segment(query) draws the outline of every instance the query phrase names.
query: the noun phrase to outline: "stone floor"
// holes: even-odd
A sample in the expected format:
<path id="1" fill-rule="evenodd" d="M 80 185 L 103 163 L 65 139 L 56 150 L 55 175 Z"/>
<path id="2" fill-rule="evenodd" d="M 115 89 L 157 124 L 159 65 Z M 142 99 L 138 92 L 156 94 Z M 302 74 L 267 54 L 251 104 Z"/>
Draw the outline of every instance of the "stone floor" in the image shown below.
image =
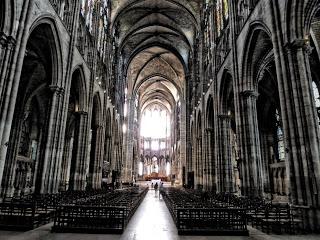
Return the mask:
<path id="1" fill-rule="evenodd" d="M 312 240 L 320 239 L 320 235 L 303 235 L 299 236 L 277 235 L 267 235 L 253 228 L 249 228 L 250 233 L 250 237 L 232 236 L 178 236 L 176 228 L 169 212 L 163 200 L 156 196 L 154 191 L 150 190 L 129 223 L 125 231 L 122 235 L 94 234 L 55 233 L 51 233 L 50 231 L 52 224 L 48 224 L 32 231 L 24 232 L 18 232 L 0 231 L 0 240 L 88 240 L 100 240 L 104 239 L 109 240 L 245 240 L 249 239 L 266 240 L 301 240 L 305 239 Z"/>

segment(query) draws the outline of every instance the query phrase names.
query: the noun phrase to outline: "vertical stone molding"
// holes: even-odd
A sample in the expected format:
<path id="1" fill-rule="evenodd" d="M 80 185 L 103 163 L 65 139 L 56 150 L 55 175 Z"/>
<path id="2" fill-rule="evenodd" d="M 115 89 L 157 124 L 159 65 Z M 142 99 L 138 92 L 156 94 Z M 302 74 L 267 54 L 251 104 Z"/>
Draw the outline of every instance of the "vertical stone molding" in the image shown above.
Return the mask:
<path id="1" fill-rule="evenodd" d="M 218 181 L 217 186 L 219 192 L 234 192 L 234 180 L 233 167 L 231 155 L 231 144 L 230 135 L 231 123 L 231 119 L 229 115 L 218 115 L 219 135 L 219 151 L 217 169 L 217 177 Z"/>
<path id="2" fill-rule="evenodd" d="M 262 179 L 263 179 L 262 172 L 261 155 L 259 134 L 257 116 L 257 111 L 256 104 L 258 93 L 252 90 L 242 91 L 240 100 L 241 102 L 241 119 L 241 123 L 240 128 L 242 128 L 243 138 L 241 149 L 241 160 L 240 158 L 242 164 L 241 168 L 242 172 L 242 194 L 250 196 L 262 196 L 263 192 L 263 188 Z"/>
<path id="3" fill-rule="evenodd" d="M 86 178 L 87 170 L 89 166 L 87 160 L 88 156 L 88 152 L 89 138 L 87 130 L 88 128 L 88 112 L 82 111 L 77 112 L 77 115 L 78 113 L 80 119 L 79 130 L 79 134 L 77 146 L 78 146 L 76 156 L 75 173 L 74 171 L 73 177 L 71 174 L 70 181 L 70 188 L 73 190 L 84 190 L 86 186 Z"/>
<path id="4" fill-rule="evenodd" d="M 286 45 L 284 51 L 288 62 L 286 64 L 282 62 L 282 70 L 287 78 L 283 86 L 283 94 L 286 100 L 282 104 L 284 107 L 284 111 L 287 118 L 285 119 L 286 123 L 285 133 L 287 146 L 286 155 L 288 157 L 290 185 L 290 195 L 294 204 L 316 206 L 320 200 L 319 196 L 320 182 L 320 165 L 319 158 L 320 154 L 319 149 L 320 145 L 319 138 L 319 128 L 313 96 L 311 84 L 312 80 L 309 61 L 310 47 L 309 43 L 304 39 L 298 39 Z"/>

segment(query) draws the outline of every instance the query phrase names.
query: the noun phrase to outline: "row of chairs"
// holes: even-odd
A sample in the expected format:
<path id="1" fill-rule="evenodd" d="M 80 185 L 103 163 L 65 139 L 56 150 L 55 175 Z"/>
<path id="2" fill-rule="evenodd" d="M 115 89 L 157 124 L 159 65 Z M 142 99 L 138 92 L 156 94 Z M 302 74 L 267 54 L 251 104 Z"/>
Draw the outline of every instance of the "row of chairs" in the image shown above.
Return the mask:
<path id="1" fill-rule="evenodd" d="M 72 203 L 64 204 L 59 205 L 56 211 L 54 222 L 54 226 L 52 227 L 52 231 L 57 232 L 91 232 L 98 233 L 96 232 L 111 233 L 122 233 L 130 219 L 145 196 L 149 188 L 132 187 L 126 189 L 107 192 L 100 194 L 89 196 L 86 198 L 82 198 Z"/>
<path id="2" fill-rule="evenodd" d="M 88 191 L 69 191 L 61 192 L 54 194 L 32 194 L 23 196 L 11 197 L 5 197 L 0 204 L 0 229 L 13 230 L 30 230 L 47 223 L 53 221 L 56 209 L 59 205 L 64 204 L 72 204 L 76 202 L 80 199 L 90 198 L 94 196 L 98 196 L 104 194 L 109 191 L 103 190 L 92 190 Z"/>
<path id="3" fill-rule="evenodd" d="M 164 200 L 176 224 L 179 234 L 192 234 L 215 235 L 248 235 L 247 225 L 246 210 L 236 206 L 231 206 L 221 201 L 217 198 L 213 198 L 209 193 L 200 192 L 192 190 L 188 190 L 172 188 L 166 188 L 161 191 Z"/>
<path id="4" fill-rule="evenodd" d="M 289 204 L 283 204 L 271 202 L 259 197 L 252 198 L 248 197 L 239 196 L 229 193 L 220 193 L 206 192 L 188 189 L 174 189 L 170 188 L 163 191 L 163 196 L 174 219 L 177 223 L 177 209 L 184 208 L 222 209 L 226 208 L 230 209 L 234 209 L 235 212 L 245 210 L 246 221 L 254 227 L 258 228 L 267 233 L 273 232 L 278 234 L 285 233 L 292 234 L 304 232 L 302 213 L 299 209 Z"/>

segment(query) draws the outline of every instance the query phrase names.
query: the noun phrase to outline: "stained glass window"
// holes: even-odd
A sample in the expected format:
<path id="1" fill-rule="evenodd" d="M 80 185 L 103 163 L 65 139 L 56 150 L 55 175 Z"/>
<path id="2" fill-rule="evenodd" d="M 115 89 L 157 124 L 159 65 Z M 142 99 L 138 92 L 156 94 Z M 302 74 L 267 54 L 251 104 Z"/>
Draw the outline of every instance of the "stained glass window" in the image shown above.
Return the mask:
<path id="1" fill-rule="evenodd" d="M 168 112 L 156 106 L 157 107 L 146 109 L 144 112 L 142 116 L 141 125 L 141 135 L 144 137 L 148 137 L 155 138 L 155 139 L 168 137 L 170 134 L 170 118 Z"/>
<path id="2" fill-rule="evenodd" d="M 285 160 L 285 154 L 284 139 L 282 126 L 282 122 L 280 114 L 277 108 L 276 111 L 275 115 L 276 121 L 276 130 L 277 144 L 278 160 L 281 161 Z"/>
<path id="3" fill-rule="evenodd" d="M 86 14 L 86 24 L 89 29 L 90 32 L 92 32 L 93 15 L 94 5 L 94 0 L 89 0 L 87 1 Z"/>
<path id="4" fill-rule="evenodd" d="M 313 80 L 312 84 L 314 99 L 316 109 L 318 118 L 319 125 L 320 123 L 320 97 L 319 90 L 317 85 Z"/>
<path id="5" fill-rule="evenodd" d="M 229 13 L 228 0 L 218 0 L 216 1 L 215 12 L 215 26 L 218 37 L 227 24 L 229 17 Z"/>
<path id="6" fill-rule="evenodd" d="M 87 8 L 86 5 L 87 1 L 85 0 L 81 0 L 81 14 L 84 18 L 85 17 L 86 9 Z"/>

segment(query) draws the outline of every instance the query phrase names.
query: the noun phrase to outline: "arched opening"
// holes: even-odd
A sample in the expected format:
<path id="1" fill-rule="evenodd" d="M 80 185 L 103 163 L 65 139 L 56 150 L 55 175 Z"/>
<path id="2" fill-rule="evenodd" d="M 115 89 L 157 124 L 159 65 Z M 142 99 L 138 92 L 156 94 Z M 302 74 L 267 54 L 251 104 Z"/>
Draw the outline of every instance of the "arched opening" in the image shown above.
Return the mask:
<path id="1" fill-rule="evenodd" d="M 214 161 L 215 148 L 214 145 L 214 109 L 213 100 L 212 96 L 210 96 L 207 102 L 206 114 L 206 118 L 207 126 L 205 133 L 206 143 L 206 157 L 205 170 L 206 182 L 205 187 L 207 190 L 215 192 L 217 188 L 216 187 L 216 178 L 215 180 L 216 172 L 216 164 Z"/>
<path id="2" fill-rule="evenodd" d="M 202 189 L 203 187 L 203 177 L 202 179 L 203 174 L 202 157 L 202 125 L 201 112 L 199 112 L 197 117 L 196 142 L 196 167 L 195 165 L 196 173 L 196 177 L 195 175 L 196 181 L 196 188 L 198 189 Z"/>
<path id="3" fill-rule="evenodd" d="M 286 171 L 284 138 L 280 104 L 277 80 L 274 61 L 273 60 L 265 67 L 266 71 L 262 74 L 261 79 L 258 84 L 258 91 L 259 95 L 257 101 L 259 134 L 260 138 L 261 149 L 262 167 L 264 171 L 264 189 L 265 193 L 270 194 L 274 201 L 288 201 L 288 192 Z"/>
<path id="4" fill-rule="evenodd" d="M 125 135 L 125 160 L 124 164 L 126 171 L 124 182 L 133 180 L 132 174 L 136 174 L 141 161 L 145 163 L 149 161 L 146 156 L 153 156 L 154 154 L 145 151 L 143 145 L 144 140 L 140 133 L 141 117 L 144 111 L 149 105 L 154 104 L 167 108 L 170 116 L 170 137 L 159 139 L 160 149 L 151 151 L 157 151 L 156 155 L 160 161 L 160 156 L 164 157 L 161 161 L 166 161 L 168 171 L 159 171 L 159 174 L 164 174 L 174 183 L 181 185 L 186 183 L 187 152 L 186 139 L 187 130 L 185 125 L 187 112 L 186 107 L 186 88 L 189 83 L 185 81 L 185 76 L 197 28 L 197 20 L 193 14 L 194 8 L 186 1 L 182 4 L 175 1 L 139 1 L 131 2 L 120 1 L 113 3 L 116 9 L 111 19 L 111 28 L 114 35 L 119 41 L 119 51 L 124 57 L 126 80 L 128 115 L 125 119 L 127 131 Z M 161 149 L 161 143 L 166 147 Z M 135 149 L 138 154 L 132 154 Z M 152 131 L 157 131 L 155 127 Z M 126 134 L 132 132 L 136 134 Z M 145 176 L 147 172 L 143 171 Z"/>
<path id="5" fill-rule="evenodd" d="M 103 164 L 102 171 L 103 169 L 102 176 L 102 181 L 104 185 L 111 183 L 112 183 L 112 136 L 112 123 L 110 109 L 108 109 L 107 112 L 106 120 L 106 124 L 104 148 L 104 155 Z"/>
<path id="6" fill-rule="evenodd" d="M 100 162 L 100 151 L 101 139 L 100 139 L 102 131 L 101 118 L 101 102 L 98 94 L 96 94 L 93 98 L 92 116 L 91 120 L 90 137 L 90 148 L 89 146 L 90 152 L 89 169 L 88 173 L 87 182 L 87 189 L 91 189 L 92 188 L 94 189 L 99 188 L 102 179 L 101 178 L 99 182 L 99 176 L 102 175 L 102 167 Z"/>
<path id="7" fill-rule="evenodd" d="M 188 147 L 190 148 L 189 151 L 190 156 L 189 157 L 187 165 L 188 166 L 187 181 L 187 188 L 194 189 L 195 185 L 195 166 L 194 168 L 195 160 L 194 154 L 195 152 L 195 147 L 194 142 L 195 138 L 194 121 L 192 121 L 191 124 L 190 131 L 191 129 L 190 142 Z"/>
<path id="8" fill-rule="evenodd" d="M 239 175 L 237 166 L 238 156 L 237 138 L 235 116 L 234 92 L 233 87 L 233 80 L 231 75 L 227 72 L 225 72 L 222 80 L 220 92 L 221 102 L 220 111 L 220 115 L 218 116 L 220 145 L 219 147 L 218 164 L 217 168 L 218 170 L 217 174 L 218 180 L 218 191 L 225 192 L 231 192 L 238 191 L 240 187 L 239 185 L 236 188 L 235 181 L 235 176 Z"/>
<path id="9" fill-rule="evenodd" d="M 241 183 L 241 194 L 253 197 L 262 196 L 263 192 L 263 173 L 262 168 L 258 125 L 257 122 L 257 111 L 258 81 L 257 76 L 259 73 L 260 65 L 264 58 L 268 57 L 268 53 L 272 50 L 272 41 L 262 25 L 258 24 L 252 25 L 247 38 L 248 42 L 245 45 L 245 52 L 243 62 L 242 90 L 239 95 L 240 103 L 240 114 L 241 132 L 246 133 L 239 135 L 242 149 L 239 164 Z"/>
<path id="10" fill-rule="evenodd" d="M 309 44 L 310 44 L 309 49 L 309 61 L 312 79 L 312 86 L 313 98 L 316 112 L 318 121 L 320 126 L 320 94 L 319 96 L 320 90 L 320 72 L 319 68 L 320 64 L 320 36 L 319 38 L 320 30 L 319 31 L 320 23 L 320 11 L 318 11 L 314 16 L 312 19 L 311 28 L 310 30 L 311 34 Z"/>
<path id="11" fill-rule="evenodd" d="M 253 110 L 250 114 L 250 124 L 254 124 L 251 130 L 251 139 L 255 144 L 256 148 L 251 148 L 252 154 L 256 155 L 255 165 L 252 168 L 248 166 L 249 171 L 242 173 L 245 175 L 254 177 L 249 177 L 248 181 L 255 182 L 255 186 L 251 186 L 248 190 L 248 195 L 257 194 L 265 194 L 276 201 L 288 201 L 288 194 L 286 170 L 284 138 L 281 113 L 281 108 L 279 96 L 278 83 L 273 52 L 273 46 L 271 38 L 266 31 L 258 28 L 254 30 L 249 47 L 251 51 L 248 63 L 248 72 L 249 80 L 246 86 L 250 86 L 255 91 L 248 91 L 243 95 L 246 102 L 252 106 L 251 109 L 256 109 L 256 114 Z M 257 170 L 257 174 L 252 173 Z"/>
<path id="12" fill-rule="evenodd" d="M 5 6 L 7 5 L 5 5 L 7 1 L 4 0 L 0 2 L 0 31 L 3 31 L 4 30 L 5 16 Z"/>
<path id="13" fill-rule="evenodd" d="M 8 194 L 21 195 L 32 193 L 39 193 L 43 184 L 43 179 L 45 170 L 43 161 L 45 153 L 45 147 L 47 142 L 51 104 L 51 100 L 53 96 L 59 89 L 51 86 L 55 84 L 56 76 L 54 70 L 58 67 L 56 62 L 55 39 L 51 26 L 47 22 L 37 26 L 32 32 L 27 42 L 26 49 L 18 90 L 17 98 L 14 112 L 12 128 L 10 136 L 8 152 L 4 172 L 3 185 Z"/>
<path id="14" fill-rule="evenodd" d="M 172 174 L 166 172 L 167 167 L 166 162 L 164 156 L 169 155 L 170 148 L 171 134 L 171 115 L 167 108 L 160 104 L 155 102 L 148 105 L 142 112 L 140 127 L 140 139 L 142 145 L 142 149 L 141 153 L 144 160 L 143 166 L 148 170 L 143 174 L 143 179 L 159 179 L 168 180 Z M 150 161 L 146 156 L 153 156 L 150 163 Z M 170 165 L 170 162 L 167 163 Z"/>
<path id="15" fill-rule="evenodd" d="M 61 170 L 60 190 L 71 190 L 75 188 L 75 181 L 76 183 L 75 175 L 77 170 L 78 158 L 78 154 L 80 143 L 80 138 L 79 140 L 80 133 L 80 129 L 81 111 L 83 107 L 80 103 L 80 98 L 84 97 L 80 85 L 83 81 L 83 77 L 80 69 L 76 69 L 72 75 L 71 85 L 70 92 L 68 108 L 66 128 L 63 155 L 62 161 Z"/>

